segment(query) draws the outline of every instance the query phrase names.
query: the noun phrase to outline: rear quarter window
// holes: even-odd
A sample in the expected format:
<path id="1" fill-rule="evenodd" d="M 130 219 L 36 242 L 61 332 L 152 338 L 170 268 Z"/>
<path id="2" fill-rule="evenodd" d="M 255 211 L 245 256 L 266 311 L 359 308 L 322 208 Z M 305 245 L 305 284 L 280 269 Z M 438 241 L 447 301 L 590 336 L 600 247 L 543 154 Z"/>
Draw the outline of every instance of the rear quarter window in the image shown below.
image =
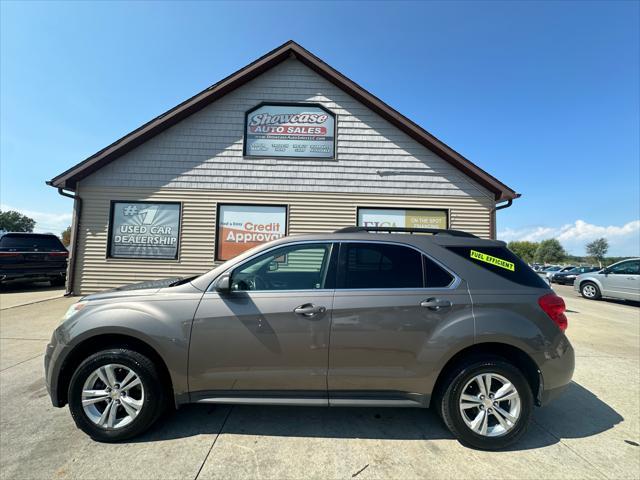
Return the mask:
<path id="1" fill-rule="evenodd" d="M 451 251 L 483 269 L 487 270 L 520 285 L 538 288 L 549 288 L 546 282 L 517 256 L 505 247 L 446 247 Z"/>

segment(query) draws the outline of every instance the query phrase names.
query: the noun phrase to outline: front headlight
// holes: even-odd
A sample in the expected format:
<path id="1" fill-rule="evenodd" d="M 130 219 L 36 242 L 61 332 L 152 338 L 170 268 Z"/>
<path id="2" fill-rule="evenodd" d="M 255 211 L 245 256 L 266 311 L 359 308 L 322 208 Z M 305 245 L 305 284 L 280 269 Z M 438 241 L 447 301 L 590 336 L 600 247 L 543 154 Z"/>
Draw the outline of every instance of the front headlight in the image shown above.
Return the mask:
<path id="1" fill-rule="evenodd" d="M 62 321 L 66 321 L 67 320 L 73 316 L 85 307 L 88 303 L 88 301 L 80 301 L 70 306 L 64 315 Z"/>

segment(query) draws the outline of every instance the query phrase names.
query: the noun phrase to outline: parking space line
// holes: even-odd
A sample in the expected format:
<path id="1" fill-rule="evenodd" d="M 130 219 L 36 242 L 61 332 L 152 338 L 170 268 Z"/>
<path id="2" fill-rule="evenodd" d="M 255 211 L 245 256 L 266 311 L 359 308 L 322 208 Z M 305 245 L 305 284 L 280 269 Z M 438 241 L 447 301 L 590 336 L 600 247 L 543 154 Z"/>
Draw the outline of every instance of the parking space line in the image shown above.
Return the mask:
<path id="1" fill-rule="evenodd" d="M 580 454 L 572 448 L 559 437 L 545 427 L 534 419 L 532 419 L 532 422 L 554 438 L 562 445 L 568 449 L 578 457 L 594 469 L 594 471 L 600 475 L 603 479 L 609 479 L 609 477 L 605 474 L 587 458 Z"/>
<path id="2" fill-rule="evenodd" d="M 45 356 L 42 353 L 35 356 L 17 363 L 15 364 L 0 370 L 0 373 L 22 364 L 40 357 Z"/>
<path id="3" fill-rule="evenodd" d="M 46 338 L 30 338 L 12 337 L 0 337 L 0 340 L 6 340 L 33 341 L 47 341 L 50 339 Z"/>
<path id="4" fill-rule="evenodd" d="M 227 421 L 234 407 L 232 404 L 220 428 L 213 441 L 211 446 L 206 455 L 199 469 L 194 478 L 194 480 L 197 480 L 213 449 L 217 440 L 223 431 Z"/>
<path id="5" fill-rule="evenodd" d="M 10 310 L 15 308 L 27 306 L 52 300 L 63 298 L 66 296 L 62 295 L 56 295 L 58 296 L 49 297 L 42 299 L 35 300 L 20 304 L 12 305 L 5 307 L 0 308 L 0 311 Z"/>

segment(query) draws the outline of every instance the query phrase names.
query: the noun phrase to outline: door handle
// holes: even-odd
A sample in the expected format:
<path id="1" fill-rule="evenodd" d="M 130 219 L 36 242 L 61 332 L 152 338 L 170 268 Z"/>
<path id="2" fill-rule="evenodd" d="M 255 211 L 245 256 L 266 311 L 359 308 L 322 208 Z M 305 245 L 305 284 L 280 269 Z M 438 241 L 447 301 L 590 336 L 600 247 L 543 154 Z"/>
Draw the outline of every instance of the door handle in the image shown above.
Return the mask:
<path id="1" fill-rule="evenodd" d="M 308 317 L 312 317 L 318 314 L 322 314 L 322 313 L 326 312 L 326 307 L 322 306 L 318 306 L 308 303 L 310 304 L 305 304 L 295 308 L 294 313 Z"/>
<path id="2" fill-rule="evenodd" d="M 421 302 L 420 306 L 431 310 L 436 311 L 440 310 L 441 308 L 450 307 L 452 306 L 452 302 L 450 300 L 438 298 L 430 298 L 426 300 Z"/>

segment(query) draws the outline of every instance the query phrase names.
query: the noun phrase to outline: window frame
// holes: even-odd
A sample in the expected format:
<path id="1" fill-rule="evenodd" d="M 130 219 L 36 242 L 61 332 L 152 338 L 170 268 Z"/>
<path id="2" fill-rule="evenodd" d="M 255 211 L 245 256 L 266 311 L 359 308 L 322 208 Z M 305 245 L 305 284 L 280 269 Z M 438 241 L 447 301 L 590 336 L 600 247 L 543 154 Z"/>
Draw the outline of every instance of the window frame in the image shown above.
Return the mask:
<path id="1" fill-rule="evenodd" d="M 335 290 L 342 292 L 373 291 L 430 291 L 453 290 L 457 288 L 461 282 L 460 277 L 444 264 L 422 250 L 412 245 L 406 243 L 389 241 L 375 240 L 348 240 L 339 242 L 339 251 L 336 268 L 336 277 Z M 421 255 L 422 283 L 422 287 L 402 287 L 348 288 L 338 288 L 342 284 L 344 272 L 340 269 L 342 257 L 343 258 L 345 250 L 344 246 L 348 244 L 378 244 L 397 246 L 408 248 L 416 251 Z M 426 287 L 426 280 L 425 257 L 432 261 L 448 273 L 453 279 L 451 283 L 445 287 Z"/>
<path id="2" fill-rule="evenodd" d="M 106 253 L 105 257 L 107 261 L 120 260 L 151 261 L 170 262 L 178 262 L 180 258 L 182 226 L 183 202 L 179 201 L 134 200 L 110 200 L 109 213 L 109 219 L 107 233 L 107 238 Z M 175 205 L 178 205 L 178 227 L 176 251 L 175 256 L 171 257 L 154 257 L 113 255 L 112 250 L 112 236 L 114 232 L 114 220 L 115 206 L 119 203 L 142 204 Z"/>
<path id="3" fill-rule="evenodd" d="M 308 289 L 276 290 L 233 290 L 228 293 L 232 295 L 252 293 L 260 293 L 275 294 L 297 292 L 319 292 L 334 291 L 336 282 L 338 254 L 339 248 L 338 242 L 330 240 L 306 240 L 304 241 L 288 242 L 280 245 L 276 245 L 265 250 L 261 251 L 224 271 L 212 281 L 207 290 L 207 293 L 213 292 L 216 293 L 215 288 L 216 281 L 222 276 L 229 274 L 232 280 L 234 271 L 243 267 L 243 266 L 261 256 L 278 249 L 299 245 L 329 245 L 329 263 L 327 267 L 327 274 L 325 280 L 325 285 L 330 282 L 332 288 Z M 329 276 L 333 276 L 332 280 Z"/>
<path id="4" fill-rule="evenodd" d="M 284 208 L 285 212 L 285 226 L 284 238 L 289 234 L 289 204 L 268 204 L 262 203 L 240 202 L 233 202 L 229 203 L 225 202 L 218 202 L 216 205 L 215 230 L 214 247 L 214 261 L 219 262 L 224 262 L 232 260 L 234 257 L 228 259 L 224 259 L 219 256 L 219 249 L 220 245 L 219 238 L 221 214 L 221 207 L 235 206 L 250 207 L 269 207 Z"/>
<path id="5" fill-rule="evenodd" d="M 371 206 L 365 205 L 358 205 L 356 209 L 355 226 L 364 226 L 359 224 L 360 214 L 360 210 L 382 210 L 403 211 L 407 212 L 414 211 L 421 211 L 444 212 L 446 219 L 446 224 L 445 229 L 451 228 L 450 224 L 451 212 L 451 208 L 441 208 L 427 207 L 423 208 L 417 207 L 409 207 L 407 208 L 401 207 Z"/>

